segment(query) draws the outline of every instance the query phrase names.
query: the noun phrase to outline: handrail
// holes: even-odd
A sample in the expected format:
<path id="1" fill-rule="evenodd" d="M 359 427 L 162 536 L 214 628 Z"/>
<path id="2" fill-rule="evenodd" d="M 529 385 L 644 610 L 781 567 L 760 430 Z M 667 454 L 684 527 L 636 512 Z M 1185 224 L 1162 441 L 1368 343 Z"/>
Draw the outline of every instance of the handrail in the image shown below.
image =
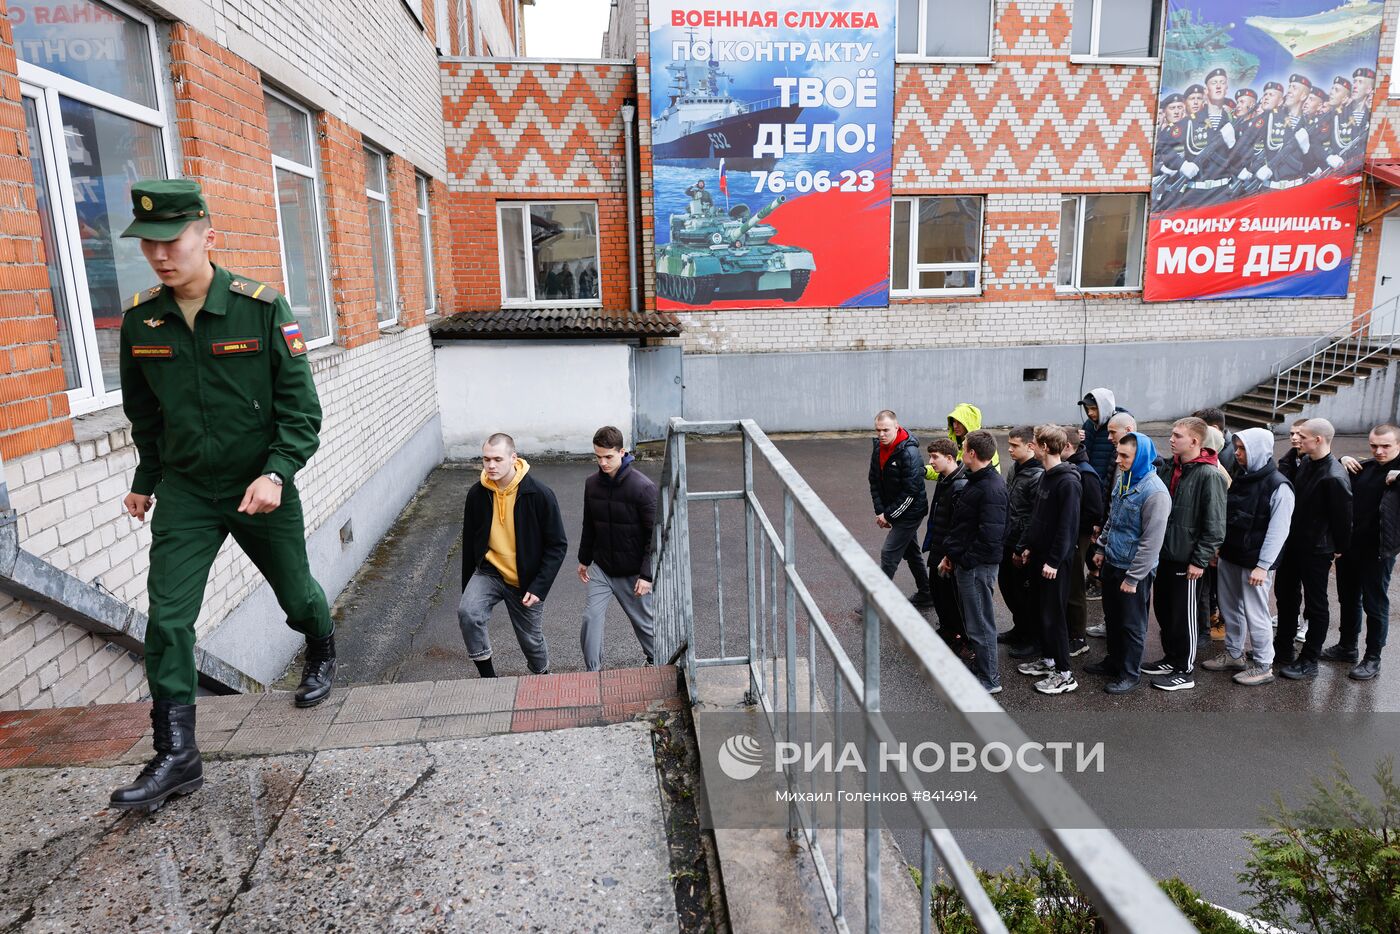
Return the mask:
<path id="1" fill-rule="evenodd" d="M 862 715 L 868 744 L 893 739 L 881 713 L 881 636 L 886 629 L 895 635 L 954 714 L 980 739 L 1020 747 L 1028 738 L 1009 717 L 985 717 L 1003 711 L 770 440 L 752 420 L 696 422 L 673 418 L 669 424 L 653 543 L 656 560 L 657 658 L 681 658 L 692 701 L 696 700 L 695 669 L 712 665 L 743 665 L 748 670 L 750 693 L 773 729 L 777 713 L 794 715 L 803 709 L 797 697 L 798 655 L 806 655 L 808 712 L 816 711 L 816 650 L 820 644 L 838 683 L 835 712 L 841 713 L 844 694 L 856 699 L 854 713 Z M 1011 795 L 1100 912 L 1109 930 L 1189 934 L 1194 929 L 1112 832 L 1100 828 L 1091 809 L 1059 774 L 1050 769 L 1011 775 Z M 797 568 L 795 521 L 801 515 L 821 548 L 836 561 L 861 593 L 864 626 L 860 660 L 854 661 L 832 629 Z M 935 850 L 982 931 L 1007 931 L 955 836 L 930 802 L 916 805 L 922 843 L 922 930 L 930 930 L 930 884 Z M 718 655 L 706 657 L 697 652 L 690 558 L 693 546 L 689 502 L 714 502 L 719 636 Z M 747 643 L 743 654 L 733 653 L 726 640 L 719 518 L 721 502 L 732 499 L 744 503 L 747 583 Z M 686 440 L 689 436 L 738 435 L 743 442 L 743 490 L 695 492 L 688 488 Z M 846 931 L 840 806 L 838 802 L 832 855 L 820 844 L 815 807 L 796 803 L 789 809 L 789 834 L 808 845 L 835 926 Z M 867 932 L 879 931 L 881 903 L 881 807 L 877 793 L 864 802 L 864 919 Z M 765 510 L 754 483 L 756 457 L 778 479 L 782 504 L 781 519 Z M 896 779 L 916 802 L 923 788 L 919 775 L 903 770 Z M 879 792 L 881 778 L 873 768 L 865 775 L 866 792 Z M 808 619 L 807 632 L 798 637 L 797 616 L 799 605 Z"/>
<path id="2" fill-rule="evenodd" d="M 1277 422 L 1282 416 L 1282 409 L 1300 399 L 1304 399 L 1322 385 L 1344 374 L 1358 372 L 1362 364 L 1394 350 L 1400 337 L 1400 296 L 1396 296 L 1349 323 L 1313 341 L 1302 351 L 1295 351 L 1276 362 L 1271 372 L 1273 388 L 1272 419 Z"/>

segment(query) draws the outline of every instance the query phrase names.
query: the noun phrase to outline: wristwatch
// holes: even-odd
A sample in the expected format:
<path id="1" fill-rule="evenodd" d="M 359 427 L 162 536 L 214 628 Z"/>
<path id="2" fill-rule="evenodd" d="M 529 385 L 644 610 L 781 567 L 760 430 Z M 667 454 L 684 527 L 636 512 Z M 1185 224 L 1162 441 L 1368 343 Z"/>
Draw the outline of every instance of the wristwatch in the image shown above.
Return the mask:
<path id="1" fill-rule="evenodd" d="M 263 475 L 263 476 L 270 480 L 275 484 L 280 487 L 284 485 L 284 481 L 282 477 L 275 472 L 269 472 Z"/>

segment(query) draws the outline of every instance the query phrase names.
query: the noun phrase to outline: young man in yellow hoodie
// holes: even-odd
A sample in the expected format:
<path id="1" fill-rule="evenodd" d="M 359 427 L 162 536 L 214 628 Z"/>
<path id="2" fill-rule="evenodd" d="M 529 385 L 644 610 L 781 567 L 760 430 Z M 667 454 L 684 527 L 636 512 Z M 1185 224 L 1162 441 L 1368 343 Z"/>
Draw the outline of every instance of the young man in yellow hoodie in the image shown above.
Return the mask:
<path id="1" fill-rule="evenodd" d="M 496 432 L 483 445 L 483 468 L 480 480 L 468 490 L 464 512 L 462 560 L 462 594 L 457 613 L 467 651 L 482 677 L 496 677 L 487 625 L 495 605 L 504 601 L 514 630 L 531 674 L 549 673 L 548 652 L 542 625 L 542 605 L 567 554 L 567 538 L 554 492 L 530 476 L 530 465 L 517 455 L 512 437 Z"/>

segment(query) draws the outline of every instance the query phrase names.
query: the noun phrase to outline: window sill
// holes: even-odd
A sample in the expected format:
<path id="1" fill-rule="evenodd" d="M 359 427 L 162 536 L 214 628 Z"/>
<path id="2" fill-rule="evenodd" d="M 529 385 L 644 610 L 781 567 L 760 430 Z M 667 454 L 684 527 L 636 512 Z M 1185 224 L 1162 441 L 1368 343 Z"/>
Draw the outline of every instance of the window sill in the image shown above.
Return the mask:
<path id="1" fill-rule="evenodd" d="M 1118 65 L 1148 67 L 1159 67 L 1161 59 L 1156 57 L 1146 58 L 1106 58 L 1084 55 L 1071 55 L 1070 59 L 1071 63 L 1087 65 Z"/>
<path id="2" fill-rule="evenodd" d="M 1141 286 L 1129 287 L 1094 287 L 1086 289 L 1078 289 L 1058 285 L 1054 288 L 1057 294 L 1068 297 L 1091 297 L 1099 295 L 1110 295 L 1114 296 L 1138 294 L 1142 292 Z"/>
<path id="3" fill-rule="evenodd" d="M 980 288 L 972 289 L 949 289 L 914 291 L 889 291 L 890 300 L 931 299 L 939 299 L 961 297 L 979 297 L 983 294 Z"/>
<path id="4" fill-rule="evenodd" d="M 507 301 L 501 303 L 501 309 L 521 309 L 525 310 L 536 309 L 583 308 L 603 308 L 602 300 L 573 301 L 562 300 L 560 301 L 529 302 Z"/>
<path id="5" fill-rule="evenodd" d="M 897 64 L 993 64 L 997 60 L 988 56 L 948 57 L 925 57 L 905 53 L 897 55 L 896 60 Z"/>
<path id="6" fill-rule="evenodd" d="M 80 443 L 110 436 L 112 432 L 127 430 L 130 424 L 119 404 L 114 402 L 106 407 L 71 417 L 75 442 Z"/>

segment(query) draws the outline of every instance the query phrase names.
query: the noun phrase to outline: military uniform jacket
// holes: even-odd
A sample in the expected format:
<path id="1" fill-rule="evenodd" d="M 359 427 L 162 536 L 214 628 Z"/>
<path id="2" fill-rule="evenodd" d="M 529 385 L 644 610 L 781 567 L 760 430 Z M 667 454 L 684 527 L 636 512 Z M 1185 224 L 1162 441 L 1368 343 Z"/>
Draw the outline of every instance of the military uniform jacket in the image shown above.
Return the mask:
<path id="1" fill-rule="evenodd" d="M 1207 107 L 1194 118 L 1186 118 L 1184 137 L 1184 160 L 1195 163 L 1199 170 L 1196 180 L 1205 181 L 1227 177 L 1234 174 L 1231 170 L 1233 145 L 1238 141 L 1231 118 L 1223 110 L 1212 115 Z M 1231 128 L 1228 133 L 1224 130 L 1227 126 Z"/>
<path id="2" fill-rule="evenodd" d="M 1263 133 L 1257 148 L 1257 153 L 1253 169 L 1256 174 L 1265 165 L 1269 166 L 1273 174 L 1270 182 L 1302 178 L 1310 169 L 1311 138 L 1303 118 L 1275 110 L 1268 115 Z"/>
<path id="3" fill-rule="evenodd" d="M 215 498 L 242 495 L 249 483 L 263 473 L 274 472 L 289 482 L 318 448 L 321 411 L 299 325 L 285 299 L 273 289 L 215 266 L 209 293 L 191 333 L 169 288 L 160 285 L 140 292 L 127 303 L 121 327 L 120 372 L 124 410 L 130 421 L 139 459 L 132 485 L 134 493 L 150 495 L 162 480 L 190 492 Z"/>

